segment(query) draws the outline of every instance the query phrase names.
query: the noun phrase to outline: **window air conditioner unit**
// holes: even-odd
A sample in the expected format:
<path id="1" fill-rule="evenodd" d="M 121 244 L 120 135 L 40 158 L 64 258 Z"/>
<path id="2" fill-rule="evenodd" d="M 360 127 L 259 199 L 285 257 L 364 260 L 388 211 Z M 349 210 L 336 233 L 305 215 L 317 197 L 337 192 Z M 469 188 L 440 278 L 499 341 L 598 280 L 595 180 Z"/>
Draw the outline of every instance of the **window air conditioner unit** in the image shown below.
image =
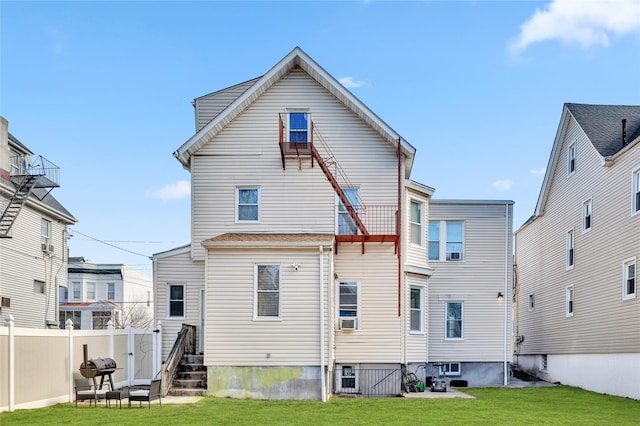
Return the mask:
<path id="1" fill-rule="evenodd" d="M 43 252 L 47 253 L 51 253 L 54 251 L 54 247 L 52 244 L 46 245 L 48 244 L 41 244 L 41 248 Z"/>
<path id="2" fill-rule="evenodd" d="M 340 329 L 343 330 L 355 330 L 357 326 L 357 319 L 355 318 L 340 318 Z"/>
<path id="3" fill-rule="evenodd" d="M 459 252 L 450 252 L 452 253 L 447 253 L 447 260 L 454 261 L 459 261 L 461 258 L 461 253 Z"/>
<path id="4" fill-rule="evenodd" d="M 0 307 L 3 308 L 10 308 L 11 303 L 11 299 L 8 297 L 1 297 L 0 300 Z"/>

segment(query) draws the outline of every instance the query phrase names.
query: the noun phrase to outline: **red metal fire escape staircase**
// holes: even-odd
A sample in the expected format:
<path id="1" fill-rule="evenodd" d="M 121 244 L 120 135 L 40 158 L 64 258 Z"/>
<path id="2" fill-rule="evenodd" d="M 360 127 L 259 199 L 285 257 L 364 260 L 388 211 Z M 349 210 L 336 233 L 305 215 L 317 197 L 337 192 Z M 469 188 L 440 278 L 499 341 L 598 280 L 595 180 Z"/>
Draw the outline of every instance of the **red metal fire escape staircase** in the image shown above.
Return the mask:
<path id="1" fill-rule="evenodd" d="M 58 180 L 59 168 L 52 163 L 42 157 L 38 157 L 36 163 L 28 167 L 25 166 L 17 167 L 15 172 L 11 176 L 11 182 L 15 185 L 16 189 L 3 212 L 0 216 L 0 238 L 11 238 L 10 231 L 19 213 L 31 194 L 34 188 L 53 188 L 59 186 Z M 11 158 L 16 164 L 23 165 L 27 164 L 27 156 Z"/>

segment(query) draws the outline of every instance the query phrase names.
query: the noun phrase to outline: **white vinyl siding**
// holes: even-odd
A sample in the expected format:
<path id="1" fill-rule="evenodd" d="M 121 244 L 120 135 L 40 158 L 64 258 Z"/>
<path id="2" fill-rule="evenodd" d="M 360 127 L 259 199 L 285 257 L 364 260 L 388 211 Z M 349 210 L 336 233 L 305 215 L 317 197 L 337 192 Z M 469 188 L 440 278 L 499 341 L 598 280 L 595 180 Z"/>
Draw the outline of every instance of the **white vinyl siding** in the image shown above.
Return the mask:
<path id="1" fill-rule="evenodd" d="M 405 297 L 408 302 L 407 304 L 405 328 L 406 332 L 407 362 L 424 362 L 427 358 L 428 321 L 427 323 L 428 284 L 427 277 L 422 275 L 408 274 L 405 280 Z M 411 292 L 415 289 L 420 290 L 421 315 L 420 324 L 420 331 L 412 331 L 412 316 L 418 316 L 417 309 L 411 309 Z"/>
<path id="2" fill-rule="evenodd" d="M 192 203 L 192 248 L 194 261 L 204 260 L 204 250 L 198 242 L 226 232 L 317 233 L 335 233 L 337 228 L 336 205 L 336 193 L 319 166 L 312 167 L 310 158 L 288 158 L 283 170 L 279 144 L 278 115 L 288 108 L 302 107 L 308 108 L 316 128 L 333 153 L 336 161 L 348 175 L 349 181 L 358 186 L 362 200 L 368 205 L 396 205 L 398 201 L 397 157 L 394 146 L 363 121 L 301 70 L 293 70 L 263 94 L 210 141 L 191 157 Z M 260 185 L 260 222 L 235 222 L 235 187 L 249 187 Z M 318 143 L 318 149 L 323 156 L 328 155 Z"/>
<path id="3" fill-rule="evenodd" d="M 168 336 L 176 336 L 182 327 L 182 323 L 199 324 L 200 320 L 200 290 L 204 288 L 204 262 L 192 262 L 189 252 L 189 248 L 185 247 L 169 253 L 154 262 L 154 276 L 155 288 L 153 308 L 155 318 L 162 319 L 163 332 Z M 183 283 L 185 287 L 185 319 L 175 318 L 170 318 L 168 313 L 169 303 L 168 283 Z M 166 359 L 175 341 L 167 338 L 162 340 L 162 359 Z M 197 332 L 200 333 L 200 327 Z"/>
<path id="4" fill-rule="evenodd" d="M 516 233 L 516 257 L 518 280 L 518 304 L 526 307 L 528 294 L 536 292 L 536 310 L 530 313 L 525 309 L 518 309 L 519 334 L 526 337 L 520 348 L 520 354 L 566 354 L 637 353 L 640 346 L 640 338 L 636 321 L 640 298 L 631 299 L 621 304 L 622 284 L 621 260 L 640 256 L 637 228 L 639 215 L 630 215 L 632 193 L 631 176 L 640 163 L 640 150 L 637 146 L 622 153 L 612 165 L 603 167 L 601 158 L 575 121 L 571 120 L 557 150 L 559 155 L 555 169 L 548 170 L 550 182 L 543 215 L 535 219 Z M 579 206 L 587 199 L 594 199 L 594 218 L 592 230 L 588 234 L 576 233 L 576 263 L 570 274 L 566 274 L 565 239 L 567 228 L 581 229 L 581 216 Z M 571 328 L 555 327 L 565 319 L 565 285 L 580 284 L 575 315 L 571 320 Z M 566 180 L 566 155 L 568 142 L 576 141 L 580 156 L 579 173 Z"/>
<path id="5" fill-rule="evenodd" d="M 367 244 L 363 255 L 361 244 L 340 244 L 338 253 L 335 257 L 335 272 L 338 277 L 338 282 L 356 281 L 360 283 L 359 318 L 358 324 L 360 328 L 357 332 L 337 332 L 335 339 L 335 358 L 337 363 L 348 363 L 357 360 L 362 363 L 398 363 L 402 353 L 402 317 L 398 317 L 398 299 L 397 276 L 398 263 L 393 243 L 375 244 Z M 336 318 L 338 306 L 336 301 Z"/>
<path id="6" fill-rule="evenodd" d="M 36 328 L 45 328 L 47 322 L 57 324 L 59 320 L 57 306 L 58 288 L 67 285 L 67 267 L 66 256 L 60 255 L 66 252 L 67 237 L 65 219 L 61 217 L 43 213 L 39 207 L 41 204 L 36 196 L 30 196 L 20 211 L 10 231 L 12 238 L 0 238 L 0 253 L 2 253 L 0 263 L 0 282 L 1 296 L 12 300 L 10 310 L 4 309 L 2 314 L 9 313 L 14 317 L 15 327 Z M 9 181 L 0 178 L 0 204 L 7 202 L 6 194 L 15 192 L 15 187 L 8 188 Z M 34 279 L 43 282 L 46 290 L 36 298 L 33 293 Z M 42 245 L 48 238 L 47 246 L 52 245 L 58 249 L 53 255 L 43 255 Z M 43 233 L 43 221 L 49 231 Z"/>
<path id="7" fill-rule="evenodd" d="M 509 303 L 511 296 L 504 288 L 511 289 L 512 275 L 506 271 L 512 271 L 512 204 L 462 202 L 432 199 L 429 204 L 429 214 L 432 220 L 440 222 L 445 219 L 464 221 L 464 262 L 432 262 L 433 274 L 428 280 L 427 328 L 429 360 L 465 362 L 499 362 L 504 359 L 505 312 L 504 304 Z M 448 340 L 445 336 L 446 302 L 464 302 L 464 317 L 463 340 Z M 507 308 L 507 336 L 511 336 L 511 310 Z M 505 295 L 502 303 L 496 301 L 498 291 Z"/>
<path id="8" fill-rule="evenodd" d="M 403 215 L 406 219 L 403 222 L 403 231 L 407 236 L 405 246 L 405 261 L 407 265 L 421 267 L 428 267 L 428 261 L 427 256 L 428 246 L 427 241 L 428 219 L 429 199 L 428 195 L 407 186 L 405 190 L 405 197 Z"/>
<path id="9" fill-rule="evenodd" d="M 206 264 L 206 272 L 208 276 L 205 305 L 205 364 L 223 366 L 291 366 L 319 365 L 320 345 L 320 322 L 319 285 L 320 263 L 318 247 L 275 249 L 210 249 Z M 280 265 L 280 321 L 256 321 L 254 317 L 255 273 L 256 265 Z M 335 290 L 329 287 L 329 268 L 331 251 L 325 250 L 322 257 L 324 274 L 323 279 L 324 308 L 329 312 L 329 294 L 335 294 Z M 325 314 L 325 358 L 329 353 L 329 324 L 333 319 Z M 291 266 L 294 260 L 303 265 L 297 270 Z"/>

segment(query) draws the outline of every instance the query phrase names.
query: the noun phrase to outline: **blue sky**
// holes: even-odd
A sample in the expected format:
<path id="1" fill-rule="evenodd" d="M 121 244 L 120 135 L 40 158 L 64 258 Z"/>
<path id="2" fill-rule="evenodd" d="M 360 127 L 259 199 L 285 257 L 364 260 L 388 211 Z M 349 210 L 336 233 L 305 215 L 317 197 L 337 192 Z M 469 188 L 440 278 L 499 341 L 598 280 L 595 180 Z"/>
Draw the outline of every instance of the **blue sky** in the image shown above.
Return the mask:
<path id="1" fill-rule="evenodd" d="M 218 2 L 120 1 L 18 2 L 2 0 L 0 4 L 0 112 L 9 122 L 9 131 L 33 151 L 61 167 L 61 186 L 52 192 L 78 220 L 69 242 L 71 254 L 99 263 L 126 263 L 151 275 L 151 263 L 146 256 L 189 243 L 189 175 L 171 154 L 195 132 L 194 115 L 192 99 L 263 74 L 296 46 L 302 48 L 418 150 L 411 178 L 436 189 L 435 198 L 513 199 L 516 230 L 533 212 L 564 102 L 640 105 L 640 1 L 462 1 L 384 2 L 380 1 L 274 2 Z"/>

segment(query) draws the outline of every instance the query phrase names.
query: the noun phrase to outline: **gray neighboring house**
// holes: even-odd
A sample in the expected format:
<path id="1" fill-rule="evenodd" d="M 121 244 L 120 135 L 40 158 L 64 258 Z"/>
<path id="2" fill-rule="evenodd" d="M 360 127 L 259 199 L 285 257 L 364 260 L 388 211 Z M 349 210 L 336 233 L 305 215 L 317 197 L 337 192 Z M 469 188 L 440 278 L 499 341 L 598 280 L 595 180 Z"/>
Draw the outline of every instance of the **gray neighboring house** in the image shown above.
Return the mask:
<path id="1" fill-rule="evenodd" d="M 29 149 L 9 132 L 7 120 L 0 116 L 0 313 L 3 318 L 12 315 L 16 327 L 39 328 L 58 328 L 58 287 L 66 287 L 67 279 L 68 232 L 67 227 L 78 221 L 50 193 L 54 188 L 59 187 L 59 168 L 43 157 L 34 155 Z"/>
<path id="2" fill-rule="evenodd" d="M 564 107 L 534 214 L 515 234 L 516 291 L 515 362 L 523 369 L 544 379 L 604 393 L 640 399 L 640 303 L 637 286 L 637 263 L 640 256 L 640 106 L 568 104 Z"/>

